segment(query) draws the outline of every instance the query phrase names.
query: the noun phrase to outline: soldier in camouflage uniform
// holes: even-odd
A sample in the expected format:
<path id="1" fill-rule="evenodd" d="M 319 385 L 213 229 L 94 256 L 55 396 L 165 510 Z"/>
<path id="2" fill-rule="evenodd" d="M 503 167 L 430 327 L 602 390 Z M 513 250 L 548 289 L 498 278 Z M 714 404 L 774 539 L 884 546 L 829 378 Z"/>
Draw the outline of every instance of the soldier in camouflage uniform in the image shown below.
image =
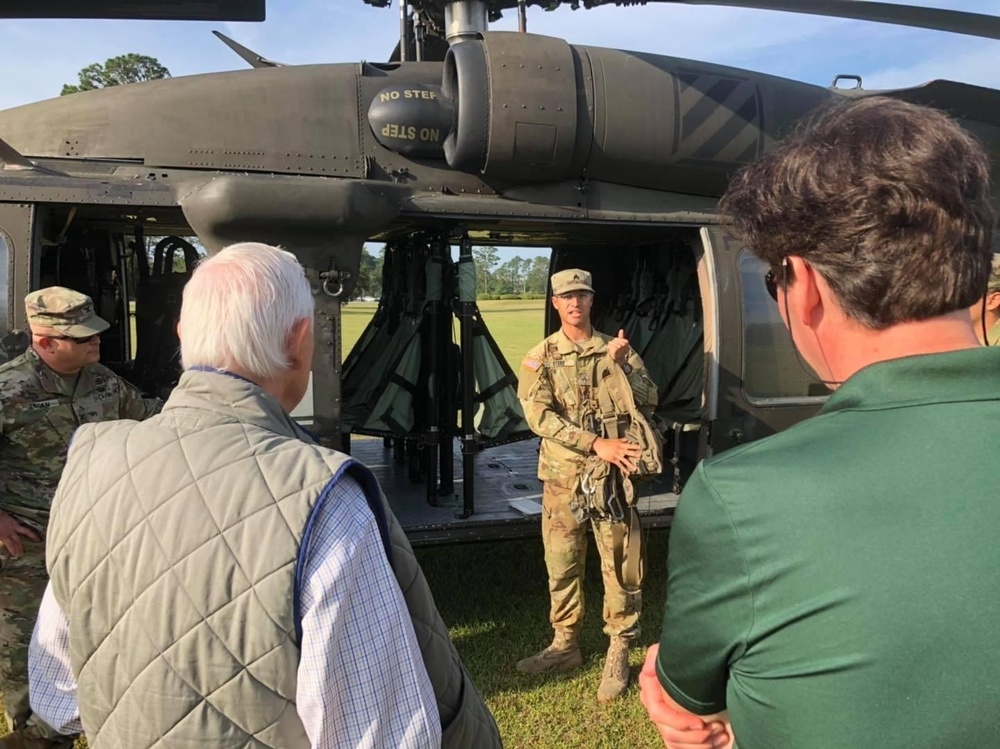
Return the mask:
<path id="1" fill-rule="evenodd" d="M 986 295 L 975 304 L 970 309 L 976 333 L 982 343 L 992 346 L 1000 346 L 1000 254 L 993 254 L 992 267 Z M 983 339 L 985 326 L 985 339 Z"/>
<path id="2" fill-rule="evenodd" d="M 628 647 L 640 629 L 641 593 L 627 594 L 620 584 L 614 569 L 610 519 L 592 515 L 579 485 L 587 455 L 595 454 L 627 473 L 634 471 L 641 447 L 624 440 L 603 439 L 587 429 L 587 416 L 598 412 L 594 370 L 599 360 L 608 355 L 621 366 L 629 380 L 637 406 L 644 410 L 656 405 L 656 389 L 638 355 L 630 348 L 622 330 L 616 339 L 593 330 L 590 319 L 593 296 L 591 273 L 571 268 L 552 275 L 553 305 L 560 317 L 562 327 L 529 352 L 520 366 L 518 393 L 528 425 L 541 439 L 538 476 L 543 483 L 542 535 L 549 580 L 553 642 L 542 651 L 519 662 L 516 669 L 527 674 L 575 668 L 583 664 L 578 639 L 584 613 L 583 582 L 586 553 L 586 520 L 590 520 L 600 555 L 605 594 L 603 612 L 606 632 L 611 640 L 597 699 L 610 702 L 625 692 L 629 679 Z"/>
<path id="3" fill-rule="evenodd" d="M 31 714 L 28 698 L 27 652 L 36 615 L 47 581 L 44 540 L 52 499 L 62 471 L 73 432 L 82 423 L 124 418 L 143 419 L 159 410 L 159 400 L 145 399 L 131 386 L 99 363 L 100 335 L 110 325 L 95 314 L 91 298 L 70 289 L 53 287 L 31 293 L 24 299 L 31 333 L 30 346 L 23 354 L 0 366 L 0 579 L 0 681 L 9 726 L 15 732 L 0 740 L 0 747 L 26 747 L 69 746 L 73 740 L 62 737 Z"/>

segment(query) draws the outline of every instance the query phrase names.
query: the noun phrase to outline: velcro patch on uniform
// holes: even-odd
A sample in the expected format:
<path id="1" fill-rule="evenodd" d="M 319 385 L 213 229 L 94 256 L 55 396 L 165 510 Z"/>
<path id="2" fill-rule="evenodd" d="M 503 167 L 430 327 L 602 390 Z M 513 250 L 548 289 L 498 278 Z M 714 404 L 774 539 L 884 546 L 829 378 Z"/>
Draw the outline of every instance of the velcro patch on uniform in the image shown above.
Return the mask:
<path id="1" fill-rule="evenodd" d="M 522 366 L 532 371 L 536 371 L 540 368 L 542 364 L 538 359 L 527 358 L 522 362 Z"/>

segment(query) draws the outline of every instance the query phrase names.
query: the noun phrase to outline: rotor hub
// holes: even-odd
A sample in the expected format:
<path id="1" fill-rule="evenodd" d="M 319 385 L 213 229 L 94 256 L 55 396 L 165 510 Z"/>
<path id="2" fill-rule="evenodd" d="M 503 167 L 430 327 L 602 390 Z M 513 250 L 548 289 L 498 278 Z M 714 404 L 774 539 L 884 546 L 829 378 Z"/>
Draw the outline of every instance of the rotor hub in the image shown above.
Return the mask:
<path id="1" fill-rule="evenodd" d="M 449 3 L 444 7 L 445 33 L 449 45 L 476 38 L 478 34 L 485 33 L 488 29 L 488 8 L 485 0 L 459 0 Z"/>

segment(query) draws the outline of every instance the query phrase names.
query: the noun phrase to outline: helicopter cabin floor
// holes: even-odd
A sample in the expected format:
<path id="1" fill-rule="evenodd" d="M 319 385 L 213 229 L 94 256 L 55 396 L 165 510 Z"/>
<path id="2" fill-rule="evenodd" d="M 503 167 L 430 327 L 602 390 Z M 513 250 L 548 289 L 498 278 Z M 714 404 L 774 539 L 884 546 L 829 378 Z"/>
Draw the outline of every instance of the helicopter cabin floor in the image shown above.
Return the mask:
<path id="1" fill-rule="evenodd" d="M 542 486 L 536 477 L 538 439 L 532 439 L 495 447 L 476 454 L 474 515 L 462 519 L 463 502 L 462 457 L 457 439 L 454 448 L 454 495 L 438 498 L 439 506 L 431 506 L 427 500 L 426 483 L 412 483 L 406 459 L 397 460 L 391 447 L 385 446 L 382 439 L 352 435 L 349 453 L 372 470 L 379 481 L 397 518 L 414 546 L 446 543 L 530 537 L 540 535 L 541 501 Z M 670 489 L 669 477 L 638 486 L 638 504 L 644 528 L 669 525 L 678 497 Z"/>

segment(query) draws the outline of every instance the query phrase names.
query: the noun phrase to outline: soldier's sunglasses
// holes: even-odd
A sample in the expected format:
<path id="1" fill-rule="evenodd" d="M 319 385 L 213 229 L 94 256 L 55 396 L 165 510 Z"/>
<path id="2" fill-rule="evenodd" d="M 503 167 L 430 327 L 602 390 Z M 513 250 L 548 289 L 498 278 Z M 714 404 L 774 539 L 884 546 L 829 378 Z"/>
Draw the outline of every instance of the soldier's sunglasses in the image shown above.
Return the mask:
<path id="1" fill-rule="evenodd" d="M 101 334 L 94 334 L 84 337 L 75 337 L 63 335 L 38 335 L 35 337 L 42 337 L 57 340 L 64 340 L 72 342 L 72 343 L 81 345 L 89 343 L 99 336 Z"/>

